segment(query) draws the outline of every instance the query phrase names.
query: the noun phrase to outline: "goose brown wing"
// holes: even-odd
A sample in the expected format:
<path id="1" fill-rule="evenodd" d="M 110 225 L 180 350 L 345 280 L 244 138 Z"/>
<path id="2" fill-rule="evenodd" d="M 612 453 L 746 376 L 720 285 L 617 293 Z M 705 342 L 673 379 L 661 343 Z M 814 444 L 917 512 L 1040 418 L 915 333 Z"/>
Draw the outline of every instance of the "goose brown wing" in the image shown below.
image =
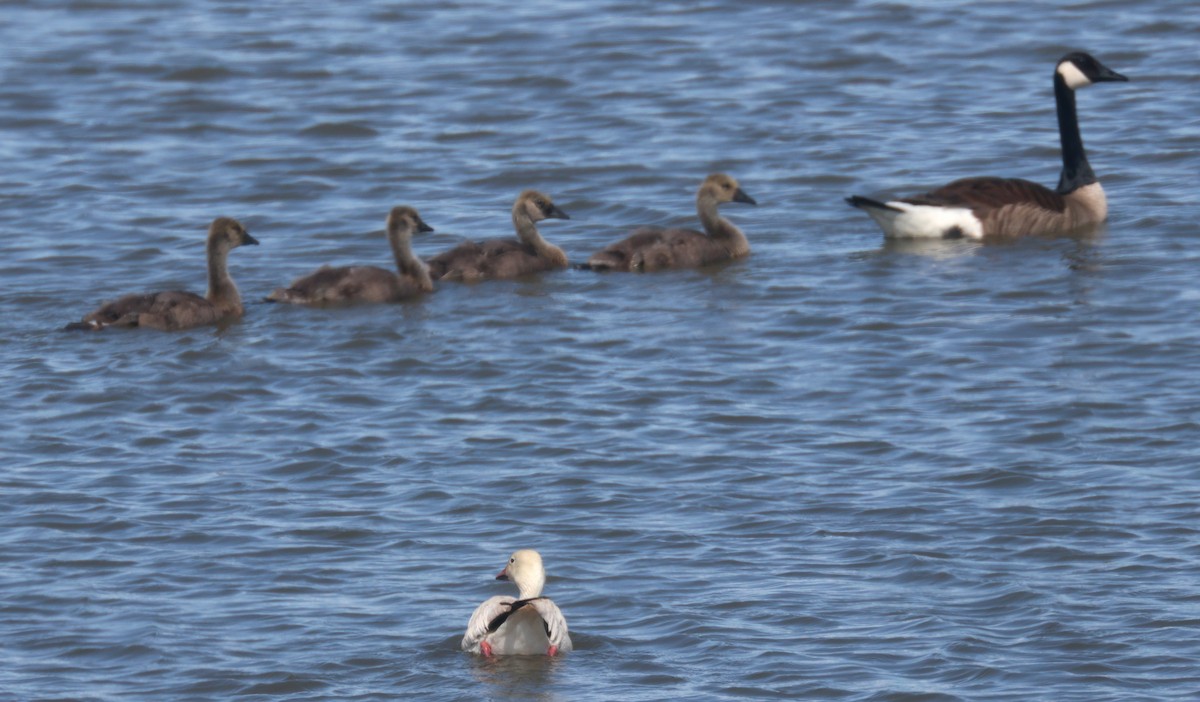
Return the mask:
<path id="1" fill-rule="evenodd" d="M 466 242 L 427 261 L 431 277 L 437 279 L 445 277 L 450 278 L 479 279 L 511 277 L 540 270 L 544 267 L 533 248 L 515 239 L 494 239 L 481 242 Z"/>
<path id="2" fill-rule="evenodd" d="M 92 323 L 103 326 L 113 324 L 132 315 L 148 311 L 152 308 L 159 293 L 147 293 L 145 294 L 127 294 L 116 300 L 104 304 L 84 318 L 84 323 Z"/>
<path id="3" fill-rule="evenodd" d="M 485 258 L 496 258 L 515 253 L 525 253 L 531 255 L 535 255 L 531 247 L 525 245 L 515 239 L 496 239 L 486 241 L 481 244 L 482 253 Z"/>
<path id="4" fill-rule="evenodd" d="M 434 256 L 426 261 L 432 279 L 440 279 L 452 268 L 460 267 L 463 263 L 472 261 L 479 257 L 481 250 L 481 245 L 473 241 L 466 241 L 451 249 Z"/>
<path id="5" fill-rule="evenodd" d="M 699 267 L 730 258 L 730 254 L 721 243 L 696 230 L 677 228 L 669 228 L 656 232 L 654 238 L 633 252 L 631 266 L 646 271 Z"/>
<path id="6" fill-rule="evenodd" d="M 158 328 L 178 328 L 184 325 L 205 323 L 214 318 L 212 304 L 204 297 L 185 291 L 165 291 L 156 293 L 130 294 L 105 304 L 84 318 L 84 322 L 97 326 L 117 325 L 134 326 L 141 324 Z"/>
<path id="7" fill-rule="evenodd" d="M 494 240 L 485 243 L 485 256 L 478 266 L 484 278 L 511 278 L 545 271 L 555 267 L 549 259 L 541 257 L 533 247 L 517 240 Z"/>
<path id="8" fill-rule="evenodd" d="M 177 330 L 215 323 L 223 317 L 223 312 L 205 298 L 193 293 L 181 291 L 171 291 L 157 294 L 151 308 L 140 313 L 138 319 L 138 326 L 167 330 Z"/>
<path id="9" fill-rule="evenodd" d="M 637 228 L 629 237 L 612 244 L 592 256 L 588 263 L 593 269 L 634 270 L 659 270 L 672 268 L 695 267 L 720 258 L 727 258 L 728 254 L 720 255 L 723 249 L 701 232 L 688 229 L 645 226 Z"/>
<path id="10" fill-rule="evenodd" d="M 312 274 L 296 279 L 288 288 L 302 298 L 313 301 L 322 299 L 326 292 L 340 286 L 351 271 L 351 267 L 337 267 L 323 266 Z"/>
<path id="11" fill-rule="evenodd" d="M 442 277 L 452 270 L 475 269 L 486 270 L 490 262 L 512 252 L 523 252 L 526 248 L 516 239 L 495 239 L 479 242 L 467 241 L 426 261 L 432 278 L 437 279 Z"/>
<path id="12" fill-rule="evenodd" d="M 1008 207 L 1031 207 L 1047 211 L 1060 213 L 1066 210 L 1066 200 L 1062 195 L 1037 183 L 1022 179 L 1010 179 L 994 177 L 977 177 L 957 180 L 928 193 L 900 200 L 911 204 L 950 207 L 966 207 L 982 218 L 990 211 Z"/>
<path id="13" fill-rule="evenodd" d="M 294 282 L 289 290 L 297 297 L 308 302 L 367 301 L 383 302 L 397 296 L 402 291 L 395 273 L 384 269 L 372 266 L 351 266 L 347 267 L 323 267 L 317 271 Z"/>

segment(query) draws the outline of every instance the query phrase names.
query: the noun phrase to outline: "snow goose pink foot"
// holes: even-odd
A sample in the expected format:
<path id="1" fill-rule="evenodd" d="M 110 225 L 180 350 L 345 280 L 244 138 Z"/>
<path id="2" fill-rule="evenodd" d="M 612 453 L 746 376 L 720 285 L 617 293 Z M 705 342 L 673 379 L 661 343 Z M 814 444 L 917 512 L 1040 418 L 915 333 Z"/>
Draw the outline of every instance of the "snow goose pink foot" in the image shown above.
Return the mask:
<path id="1" fill-rule="evenodd" d="M 557 605 L 549 599 L 541 596 L 545 581 L 545 574 L 540 553 L 529 548 L 513 552 L 504 570 L 495 577 L 499 580 L 510 580 L 519 588 L 518 598 L 507 596 L 493 596 L 477 607 L 469 621 L 461 645 L 462 650 L 487 656 L 500 655 L 553 655 L 572 651 L 572 644 L 565 619 Z"/>

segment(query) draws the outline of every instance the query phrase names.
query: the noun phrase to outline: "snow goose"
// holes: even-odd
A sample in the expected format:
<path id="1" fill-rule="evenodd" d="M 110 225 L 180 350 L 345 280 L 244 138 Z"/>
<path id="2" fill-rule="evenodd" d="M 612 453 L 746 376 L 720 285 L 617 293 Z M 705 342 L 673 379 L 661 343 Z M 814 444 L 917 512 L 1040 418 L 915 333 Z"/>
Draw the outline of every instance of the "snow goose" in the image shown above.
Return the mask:
<path id="1" fill-rule="evenodd" d="M 540 596 L 546 579 L 540 553 L 524 548 L 513 553 L 504 569 L 495 578 L 499 580 L 510 580 L 519 588 L 518 598 L 507 596 L 493 596 L 477 607 L 469 621 L 461 645 L 462 650 L 487 656 L 500 655 L 553 655 L 572 651 L 572 644 L 565 619 L 557 605 L 550 599 Z"/>

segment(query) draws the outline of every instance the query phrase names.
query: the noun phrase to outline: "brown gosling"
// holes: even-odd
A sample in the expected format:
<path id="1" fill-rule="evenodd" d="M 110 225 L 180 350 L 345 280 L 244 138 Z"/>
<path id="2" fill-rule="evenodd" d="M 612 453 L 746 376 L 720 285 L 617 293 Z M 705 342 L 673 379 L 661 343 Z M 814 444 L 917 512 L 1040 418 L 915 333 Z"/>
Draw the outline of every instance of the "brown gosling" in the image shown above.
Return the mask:
<path id="1" fill-rule="evenodd" d="M 396 272 L 371 266 L 322 267 L 313 273 L 295 280 L 288 288 L 278 288 L 267 297 L 267 301 L 300 304 L 318 304 L 352 302 L 376 303 L 395 302 L 433 291 L 433 284 L 426 265 L 410 250 L 413 233 L 433 232 L 432 228 L 423 221 L 415 209 L 398 205 L 390 211 L 386 221 L 386 232 L 396 264 Z"/>
<path id="2" fill-rule="evenodd" d="M 141 327 L 172 331 L 219 323 L 240 318 L 244 310 L 238 290 L 227 271 L 227 258 L 230 251 L 238 246 L 259 244 L 236 219 L 219 216 L 209 227 L 206 248 L 208 279 L 208 290 L 204 297 L 186 291 L 170 291 L 140 294 L 130 294 L 104 304 L 84 317 L 82 322 L 68 324 L 66 329 L 100 330 L 110 326 L 123 327 Z"/>
<path id="3" fill-rule="evenodd" d="M 744 192 L 734 178 L 728 175 L 719 173 L 708 175 L 697 192 L 696 207 L 704 232 L 689 229 L 648 226 L 639 227 L 627 238 L 611 245 L 591 256 L 585 268 L 598 271 L 622 271 L 647 272 L 670 269 L 695 268 L 742 258 L 750 254 L 749 243 L 744 233 L 730 221 L 720 216 L 718 206 L 723 203 L 736 202 L 757 205 L 756 201 Z"/>
<path id="4" fill-rule="evenodd" d="M 533 190 L 526 190 L 520 194 L 512 208 L 512 221 L 517 234 L 517 239 L 496 239 L 479 242 L 467 241 L 428 260 L 430 275 L 436 280 L 472 282 L 490 279 L 506 279 L 568 267 L 568 259 L 564 251 L 544 240 L 535 225 L 544 219 L 571 219 L 568 215 L 554 204 L 548 196 Z"/>
<path id="5" fill-rule="evenodd" d="M 849 204 L 866 212 L 890 238 L 983 239 L 989 237 L 1016 237 L 1026 235 L 1056 235 L 1099 223 L 1107 218 L 1107 198 L 1086 157 L 1077 119 L 1075 91 L 1099 82 L 1125 82 L 1128 78 L 1111 70 L 1087 53 L 1075 52 L 1062 57 L 1056 66 L 1053 79 L 1063 164 L 1057 189 L 1053 190 L 1024 179 L 989 177 L 962 178 L 922 195 L 885 201 L 859 196 L 846 198 Z"/>

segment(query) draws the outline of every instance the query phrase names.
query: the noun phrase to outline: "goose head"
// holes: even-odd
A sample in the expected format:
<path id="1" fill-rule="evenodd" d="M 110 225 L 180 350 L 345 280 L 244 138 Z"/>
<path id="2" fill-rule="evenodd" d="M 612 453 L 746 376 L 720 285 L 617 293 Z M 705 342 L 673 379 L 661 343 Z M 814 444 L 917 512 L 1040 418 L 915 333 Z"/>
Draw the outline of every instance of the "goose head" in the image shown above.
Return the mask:
<path id="1" fill-rule="evenodd" d="M 1056 73 L 1068 88 L 1075 90 L 1100 82 L 1122 82 L 1129 81 L 1127 77 L 1112 70 L 1105 66 L 1087 52 L 1072 52 L 1063 57 L 1056 66 Z"/>
<path id="2" fill-rule="evenodd" d="M 756 201 L 741 189 L 736 179 L 731 176 L 721 173 L 715 173 L 708 176 L 701 185 L 698 195 L 699 200 L 709 200 L 719 204 L 730 202 L 735 202 L 756 205 Z"/>
<path id="3" fill-rule="evenodd" d="M 258 241 L 248 233 L 244 226 L 235 219 L 226 217 L 217 217 L 209 226 L 208 243 L 210 249 L 228 251 L 241 245 L 259 245 Z"/>
<path id="4" fill-rule="evenodd" d="M 555 205 L 547 195 L 534 190 L 526 190 L 520 194 L 515 203 L 513 209 L 514 218 L 521 216 L 535 222 L 547 219 L 571 219 L 566 213 Z"/>
<path id="5" fill-rule="evenodd" d="M 545 573 L 541 557 L 537 551 L 530 549 L 521 549 L 512 554 L 505 568 L 496 576 L 496 580 L 506 580 L 511 581 L 518 587 L 520 598 L 525 599 L 540 596 L 545 582 Z"/>
<path id="6" fill-rule="evenodd" d="M 387 233 L 392 234 L 400 234 L 410 236 L 415 233 L 425 233 L 435 231 L 424 222 L 414 208 L 406 206 L 395 206 L 390 212 L 387 219 Z"/>

